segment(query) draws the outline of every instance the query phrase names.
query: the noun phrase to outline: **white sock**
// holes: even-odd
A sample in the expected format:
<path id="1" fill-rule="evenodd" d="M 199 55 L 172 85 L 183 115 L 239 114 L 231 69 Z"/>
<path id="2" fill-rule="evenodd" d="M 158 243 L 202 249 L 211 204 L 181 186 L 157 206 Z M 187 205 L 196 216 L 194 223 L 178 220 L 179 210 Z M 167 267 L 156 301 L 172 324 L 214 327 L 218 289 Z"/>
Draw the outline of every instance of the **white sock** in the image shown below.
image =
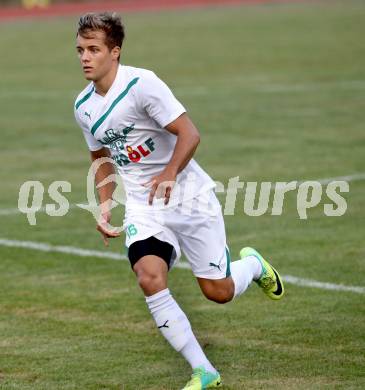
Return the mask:
<path id="1" fill-rule="evenodd" d="M 182 354 L 189 363 L 193 369 L 199 366 L 203 366 L 208 371 L 215 373 L 216 371 L 207 358 L 195 337 L 192 331 L 190 323 L 188 319 L 176 302 L 170 293 L 169 289 L 166 289 L 146 298 L 146 302 L 155 321 L 162 334 L 174 349 Z"/>
<path id="2" fill-rule="evenodd" d="M 239 296 L 246 290 L 253 280 L 257 280 L 260 276 L 262 271 L 262 267 L 261 264 L 255 256 L 248 256 L 243 259 L 235 261 L 231 263 L 231 275 L 234 282 L 235 288 L 234 297 Z"/>

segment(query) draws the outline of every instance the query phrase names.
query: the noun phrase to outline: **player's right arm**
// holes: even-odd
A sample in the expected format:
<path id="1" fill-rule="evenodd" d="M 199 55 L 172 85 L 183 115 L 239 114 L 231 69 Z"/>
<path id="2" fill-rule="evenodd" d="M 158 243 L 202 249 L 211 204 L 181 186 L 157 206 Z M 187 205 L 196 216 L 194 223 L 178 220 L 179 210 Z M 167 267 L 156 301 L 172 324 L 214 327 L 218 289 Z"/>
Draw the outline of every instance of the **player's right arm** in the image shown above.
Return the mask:
<path id="1" fill-rule="evenodd" d="M 108 225 L 111 219 L 111 213 L 110 208 L 112 201 L 112 197 L 115 186 L 114 180 L 106 181 L 104 185 L 100 185 L 103 181 L 115 173 L 113 163 L 110 161 L 106 161 L 101 164 L 97 164 L 98 168 L 94 171 L 96 188 L 98 193 L 99 202 L 101 209 L 101 215 L 96 228 L 102 235 L 104 243 L 107 247 L 108 243 L 108 238 L 118 237 L 120 234 L 109 229 L 108 230 Z M 76 121 L 82 130 L 90 152 L 92 163 L 99 159 L 104 158 L 110 159 L 110 151 L 102 145 L 90 132 L 81 111 L 81 116 L 76 106 L 74 112 Z"/>
<path id="2" fill-rule="evenodd" d="M 96 229 L 102 234 L 104 243 L 108 247 L 108 238 L 114 238 L 120 235 L 118 232 L 112 231 L 107 227 L 111 219 L 111 211 L 112 198 L 115 187 L 115 183 L 114 180 L 105 180 L 115 174 L 114 165 L 111 161 L 102 161 L 102 162 L 94 173 L 95 175 L 95 183 L 97 190 L 99 200 L 99 204 L 101 208 L 101 217 L 97 225 Z M 109 150 L 104 147 L 95 151 L 90 151 L 91 159 L 93 164 L 97 160 L 105 158 L 109 159 L 111 158 Z M 101 184 L 104 180 L 106 184 Z"/>

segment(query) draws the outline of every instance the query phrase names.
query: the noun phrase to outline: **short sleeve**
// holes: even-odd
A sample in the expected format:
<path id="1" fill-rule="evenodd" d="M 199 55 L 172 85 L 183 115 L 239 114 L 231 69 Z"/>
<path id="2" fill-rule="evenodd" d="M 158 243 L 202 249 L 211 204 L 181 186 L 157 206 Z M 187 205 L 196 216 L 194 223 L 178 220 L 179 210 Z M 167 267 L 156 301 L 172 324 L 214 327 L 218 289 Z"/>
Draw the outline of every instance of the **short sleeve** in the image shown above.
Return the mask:
<path id="1" fill-rule="evenodd" d="M 84 137 L 90 151 L 95 151 L 99 150 L 103 148 L 103 144 L 98 141 L 90 132 L 86 125 L 85 124 L 81 119 L 78 112 L 75 107 L 74 112 L 74 113 L 76 121 L 82 130 L 83 132 Z"/>
<path id="2" fill-rule="evenodd" d="M 182 114 L 186 112 L 184 107 L 176 98 L 171 91 L 168 86 L 151 71 L 147 71 L 143 76 L 140 92 L 142 104 L 149 116 L 153 119 L 163 128 L 165 127 L 176 119 Z"/>

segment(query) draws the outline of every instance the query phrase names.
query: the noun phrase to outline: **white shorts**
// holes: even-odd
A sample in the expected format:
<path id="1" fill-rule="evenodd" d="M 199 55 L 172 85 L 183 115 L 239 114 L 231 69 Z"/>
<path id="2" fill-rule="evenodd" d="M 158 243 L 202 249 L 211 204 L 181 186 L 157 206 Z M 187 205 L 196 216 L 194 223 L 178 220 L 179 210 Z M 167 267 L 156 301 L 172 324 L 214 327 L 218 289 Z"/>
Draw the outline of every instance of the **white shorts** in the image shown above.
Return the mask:
<path id="1" fill-rule="evenodd" d="M 177 263 L 183 251 L 195 276 L 200 278 L 213 279 L 221 279 L 230 276 L 230 256 L 226 241 L 225 227 L 220 204 L 212 190 L 198 196 L 190 201 L 176 206 L 155 210 L 151 206 L 151 211 L 147 210 L 130 209 L 126 211 L 123 227 L 126 234 L 126 243 L 127 249 L 134 242 L 146 239 L 152 236 L 171 245 L 174 249 L 170 268 Z"/>

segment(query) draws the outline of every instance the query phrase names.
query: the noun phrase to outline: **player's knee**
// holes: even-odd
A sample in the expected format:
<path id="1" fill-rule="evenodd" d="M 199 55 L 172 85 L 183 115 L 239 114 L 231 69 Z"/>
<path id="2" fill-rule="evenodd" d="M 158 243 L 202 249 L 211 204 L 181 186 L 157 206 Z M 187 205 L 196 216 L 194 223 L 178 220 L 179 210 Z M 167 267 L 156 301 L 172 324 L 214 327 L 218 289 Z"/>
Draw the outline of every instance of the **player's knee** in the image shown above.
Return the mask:
<path id="1" fill-rule="evenodd" d="M 141 271 L 137 273 L 137 277 L 138 283 L 141 288 L 145 293 L 146 294 L 150 295 L 162 290 L 166 288 L 166 283 L 165 279 L 162 275 L 158 273 Z"/>
<path id="2" fill-rule="evenodd" d="M 212 289 L 206 290 L 208 291 L 203 291 L 203 292 L 207 299 L 220 304 L 224 304 L 229 302 L 233 299 L 234 293 L 234 291 L 229 287 L 224 287 L 226 288 L 219 287 L 221 288 Z"/>
<path id="3" fill-rule="evenodd" d="M 204 279 L 198 278 L 198 281 L 201 289 L 206 298 L 217 303 L 222 304 L 226 303 L 232 300 L 234 295 L 234 284 L 231 278 L 227 278 L 223 279 L 215 280 Z"/>
<path id="4" fill-rule="evenodd" d="M 230 302 L 232 299 L 234 297 L 224 293 L 219 293 L 221 294 L 207 295 L 205 296 L 210 300 L 219 304 L 224 304 Z"/>

